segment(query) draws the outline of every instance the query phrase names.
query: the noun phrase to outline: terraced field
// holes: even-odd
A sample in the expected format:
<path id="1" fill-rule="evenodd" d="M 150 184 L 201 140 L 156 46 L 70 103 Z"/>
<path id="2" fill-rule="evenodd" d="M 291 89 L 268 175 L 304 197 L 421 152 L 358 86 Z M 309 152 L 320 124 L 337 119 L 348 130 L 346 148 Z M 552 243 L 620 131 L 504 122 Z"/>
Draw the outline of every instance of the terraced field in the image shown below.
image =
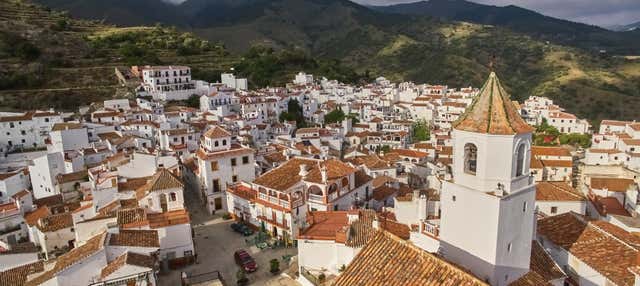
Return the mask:
<path id="1" fill-rule="evenodd" d="M 80 106 L 88 105 L 92 102 L 111 98 L 132 96 L 131 90 L 119 84 L 114 74 L 114 67 L 125 71 L 132 64 L 147 64 L 143 60 L 126 54 L 127 49 L 141 50 L 155 58 L 155 63 L 180 64 L 192 66 L 195 72 L 216 75 L 234 66 L 238 61 L 236 57 L 229 55 L 220 45 L 208 44 L 206 49 L 199 49 L 188 54 L 179 54 L 177 47 L 165 44 L 173 40 L 180 48 L 183 40 L 193 42 L 193 36 L 163 27 L 135 27 L 121 28 L 93 21 L 72 19 L 62 12 L 56 12 L 27 1 L 17 0 L 0 0 L 0 83 L 0 110 L 5 111 L 46 108 L 52 107 L 63 110 L 74 111 Z M 109 45 L 99 45 L 98 40 L 111 36 Z"/>

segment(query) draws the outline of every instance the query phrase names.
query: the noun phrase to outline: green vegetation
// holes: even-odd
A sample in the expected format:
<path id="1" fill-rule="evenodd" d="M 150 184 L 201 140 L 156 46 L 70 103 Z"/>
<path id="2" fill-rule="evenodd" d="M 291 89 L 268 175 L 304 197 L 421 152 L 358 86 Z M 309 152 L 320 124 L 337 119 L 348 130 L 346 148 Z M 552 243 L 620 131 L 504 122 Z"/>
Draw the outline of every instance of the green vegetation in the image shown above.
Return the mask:
<path id="1" fill-rule="evenodd" d="M 280 271 L 280 263 L 278 259 L 274 259 L 270 260 L 270 272 L 275 275 L 276 274 Z"/>
<path id="2" fill-rule="evenodd" d="M 571 145 L 575 147 L 579 147 L 586 148 L 590 147 L 591 143 L 591 135 L 587 134 L 580 134 L 576 133 L 566 134 L 560 133 L 558 129 L 548 124 L 547 120 L 543 119 L 541 123 L 537 126 L 535 126 L 536 130 L 533 136 L 534 145 L 545 146 Z"/>
<path id="3" fill-rule="evenodd" d="M 186 106 L 198 109 L 200 108 L 200 97 L 197 95 L 192 95 L 185 101 Z"/>
<path id="4" fill-rule="evenodd" d="M 288 103 L 288 108 L 286 112 L 281 112 L 279 119 L 281 122 L 288 121 L 295 121 L 297 128 L 302 128 L 307 126 L 303 113 L 303 108 L 296 99 L 290 99 Z"/>
<path id="5" fill-rule="evenodd" d="M 413 124 L 412 129 L 413 142 L 417 142 L 426 141 L 430 139 L 430 135 L 429 126 L 427 122 L 423 119 L 417 121 Z"/>
<path id="6" fill-rule="evenodd" d="M 101 24 L 97 22 L 69 18 L 66 13 L 53 11 L 22 0 L 0 1 L 0 110 L 5 111 L 40 109 L 53 107 L 60 110 L 73 111 L 81 106 L 107 99 L 132 96 L 132 85 L 121 86 L 114 75 L 115 67 L 126 72 L 130 65 L 167 63 L 189 65 L 194 73 L 203 74 L 214 74 L 219 81 L 219 74 L 234 66 L 239 59 L 228 54 L 223 47 L 201 39 L 189 33 L 179 32 L 175 29 L 161 26 L 118 28 Z"/>
<path id="7" fill-rule="evenodd" d="M 358 74 L 352 69 L 345 66 L 336 60 L 322 60 L 310 57 L 305 51 L 298 49 L 293 49 L 275 50 L 274 48 L 262 45 L 255 45 L 244 55 L 236 70 L 239 74 L 248 78 L 250 85 L 255 87 L 276 86 L 283 86 L 292 80 L 293 76 L 296 72 L 304 70 L 317 76 L 322 76 L 348 83 L 352 83 L 369 80 L 366 76 Z"/>
<path id="8" fill-rule="evenodd" d="M 561 134 L 559 137 L 559 143 L 562 145 L 570 145 L 578 147 L 587 148 L 591 146 L 591 135 L 589 134 L 582 134 L 573 133 L 569 134 Z"/>
<path id="9" fill-rule="evenodd" d="M 345 118 L 345 114 L 342 110 L 341 108 L 337 108 L 328 113 L 324 116 L 324 123 L 327 124 L 342 122 Z"/>

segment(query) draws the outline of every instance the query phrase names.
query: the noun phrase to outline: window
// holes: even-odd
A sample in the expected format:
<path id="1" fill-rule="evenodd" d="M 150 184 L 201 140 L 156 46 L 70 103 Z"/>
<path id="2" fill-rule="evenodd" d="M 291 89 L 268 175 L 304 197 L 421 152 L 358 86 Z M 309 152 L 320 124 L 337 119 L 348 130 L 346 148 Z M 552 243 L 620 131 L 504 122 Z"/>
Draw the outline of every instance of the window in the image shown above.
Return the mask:
<path id="1" fill-rule="evenodd" d="M 227 140 L 225 139 L 222 140 L 222 145 L 225 146 L 227 145 Z"/>
<path id="2" fill-rule="evenodd" d="M 249 156 L 243 156 L 242 159 L 242 163 L 244 164 L 248 164 L 249 162 Z"/>
<path id="3" fill-rule="evenodd" d="M 217 192 L 216 193 L 221 191 L 219 180 L 220 179 L 214 179 L 213 182 L 213 192 Z"/>
<path id="4" fill-rule="evenodd" d="M 512 248 L 512 243 L 509 243 L 507 246 L 508 253 L 509 252 L 511 252 Z"/>
<path id="5" fill-rule="evenodd" d="M 214 146 L 217 147 L 219 146 L 219 142 L 217 141 L 218 140 L 214 141 Z"/>
<path id="6" fill-rule="evenodd" d="M 192 256 L 193 254 L 193 252 L 189 250 L 190 251 L 184 251 L 184 256 L 187 257 Z"/>
<path id="7" fill-rule="evenodd" d="M 211 170 L 213 171 L 217 171 L 218 169 L 218 163 L 217 161 L 213 161 L 209 164 L 211 164 Z"/>
<path id="8" fill-rule="evenodd" d="M 523 212 L 526 212 L 527 208 L 527 202 L 524 202 L 523 205 Z"/>
<path id="9" fill-rule="evenodd" d="M 476 174 L 477 166 L 477 148 L 474 144 L 470 143 L 467 143 L 464 147 L 465 156 L 464 159 L 464 172 L 470 174 L 474 175 Z"/>
<path id="10" fill-rule="evenodd" d="M 524 173 L 524 167 L 525 161 L 524 163 L 525 157 L 524 159 L 525 148 L 525 144 L 520 144 L 517 149 L 516 154 L 516 161 L 517 159 L 516 166 L 516 177 L 522 176 Z"/>
<path id="11" fill-rule="evenodd" d="M 170 195 L 170 201 L 175 201 L 177 200 L 177 196 L 175 192 L 171 192 Z"/>
<path id="12" fill-rule="evenodd" d="M 235 158 L 231 158 L 231 166 L 236 166 L 237 164 L 237 159 Z"/>
<path id="13" fill-rule="evenodd" d="M 149 197 L 147 204 L 149 207 L 153 207 L 153 200 L 150 198 Z"/>
<path id="14" fill-rule="evenodd" d="M 552 206 L 550 210 L 551 214 L 556 214 L 557 212 L 557 208 L 556 206 Z"/>
<path id="15" fill-rule="evenodd" d="M 454 201 L 456 201 L 456 197 L 454 194 L 452 197 L 452 201 L 456 202 Z"/>
<path id="16" fill-rule="evenodd" d="M 233 175 L 232 178 L 232 182 L 235 183 L 239 180 L 238 179 L 237 175 Z"/>

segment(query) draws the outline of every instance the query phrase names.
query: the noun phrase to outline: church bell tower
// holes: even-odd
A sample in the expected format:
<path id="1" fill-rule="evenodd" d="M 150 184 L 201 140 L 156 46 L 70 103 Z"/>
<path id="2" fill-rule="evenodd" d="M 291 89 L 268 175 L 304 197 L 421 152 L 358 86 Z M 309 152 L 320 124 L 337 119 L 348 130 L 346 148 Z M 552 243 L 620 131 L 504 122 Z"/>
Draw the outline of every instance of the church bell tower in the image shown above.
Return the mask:
<path id="1" fill-rule="evenodd" d="M 529 170 L 533 129 L 520 116 L 515 106 L 501 85 L 496 73 L 492 72 L 480 92 L 466 112 L 453 125 L 453 181 L 443 183 L 441 198 L 442 211 L 440 239 L 440 252 L 447 259 L 468 269 L 481 279 L 485 279 L 492 285 L 507 285 L 528 272 L 529 268 L 531 245 L 534 232 L 534 220 L 535 186 Z"/>

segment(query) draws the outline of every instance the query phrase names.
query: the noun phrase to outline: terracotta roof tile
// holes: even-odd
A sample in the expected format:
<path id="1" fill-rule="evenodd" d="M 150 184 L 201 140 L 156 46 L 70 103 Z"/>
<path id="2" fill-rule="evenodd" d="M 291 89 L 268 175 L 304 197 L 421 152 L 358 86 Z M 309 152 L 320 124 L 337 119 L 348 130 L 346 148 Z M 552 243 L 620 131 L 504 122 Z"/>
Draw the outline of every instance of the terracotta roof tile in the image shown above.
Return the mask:
<path id="1" fill-rule="evenodd" d="M 536 201 L 584 201 L 587 199 L 575 189 L 566 183 L 560 182 L 549 182 L 546 181 L 537 183 L 536 188 Z"/>
<path id="2" fill-rule="evenodd" d="M 144 247 L 154 248 L 156 247 L 160 247 L 158 232 L 155 230 L 132 230 L 122 229 L 117 233 L 110 234 L 109 241 L 109 245 L 114 246 Z"/>
<path id="3" fill-rule="evenodd" d="M 44 265 L 43 261 L 39 261 L 30 263 L 16 267 L 0 272 L 0 285 L 13 285 L 17 286 L 19 285 L 23 285 L 27 280 L 28 275 L 44 271 Z"/>
<path id="4" fill-rule="evenodd" d="M 48 271 L 27 282 L 25 285 L 30 286 L 40 285 L 54 277 L 60 272 L 94 254 L 98 251 L 104 248 L 104 243 L 106 235 L 106 232 L 95 236 L 90 239 L 84 244 L 78 247 L 72 249 L 68 252 L 62 255 L 56 259 L 54 267 Z"/>
<path id="5" fill-rule="evenodd" d="M 476 285 L 488 285 L 472 275 L 408 242 L 397 237 L 385 231 L 378 231 L 375 235 L 357 255 L 342 274 L 335 281 L 334 286 L 374 286 L 378 285 L 391 286 L 418 285 L 459 285 L 463 286 Z"/>
<path id="6" fill-rule="evenodd" d="M 61 229 L 73 227 L 73 218 L 71 213 L 61 213 L 63 214 L 58 214 L 46 216 L 41 218 L 37 226 L 42 232 L 51 232 L 61 230 Z"/>
<path id="7" fill-rule="evenodd" d="M 623 240 L 606 231 L 604 226 L 586 220 L 585 218 L 574 213 L 567 213 L 541 219 L 538 222 L 537 226 L 538 234 L 544 237 L 552 242 L 556 245 L 564 249 L 599 273 L 618 285 L 625 286 L 629 286 L 634 285 L 634 275 L 628 271 L 629 267 L 636 265 L 638 250 Z M 604 221 L 599 224 L 609 224 Z"/>
<path id="8" fill-rule="evenodd" d="M 593 189 L 607 189 L 613 192 L 626 192 L 629 187 L 636 183 L 633 179 L 619 178 L 602 178 L 592 177 L 590 180 L 590 187 Z"/>
<path id="9" fill-rule="evenodd" d="M 228 131 L 218 126 L 215 126 L 211 128 L 206 132 L 204 133 L 204 137 L 209 138 L 215 139 L 217 138 L 230 137 L 231 135 Z"/>
<path id="10" fill-rule="evenodd" d="M 155 260 L 152 256 L 130 252 L 126 252 L 119 256 L 104 267 L 101 271 L 101 278 L 104 279 L 115 272 L 122 267 L 126 265 L 133 265 L 153 269 L 155 264 Z"/>
<path id="11" fill-rule="evenodd" d="M 499 80 L 493 71 L 482 88 L 479 94 L 464 114 L 455 122 L 452 125 L 455 129 L 472 132 L 494 134 L 512 134 L 531 133 L 534 129 L 524 121 L 520 116 L 518 111 L 501 85 Z"/>

